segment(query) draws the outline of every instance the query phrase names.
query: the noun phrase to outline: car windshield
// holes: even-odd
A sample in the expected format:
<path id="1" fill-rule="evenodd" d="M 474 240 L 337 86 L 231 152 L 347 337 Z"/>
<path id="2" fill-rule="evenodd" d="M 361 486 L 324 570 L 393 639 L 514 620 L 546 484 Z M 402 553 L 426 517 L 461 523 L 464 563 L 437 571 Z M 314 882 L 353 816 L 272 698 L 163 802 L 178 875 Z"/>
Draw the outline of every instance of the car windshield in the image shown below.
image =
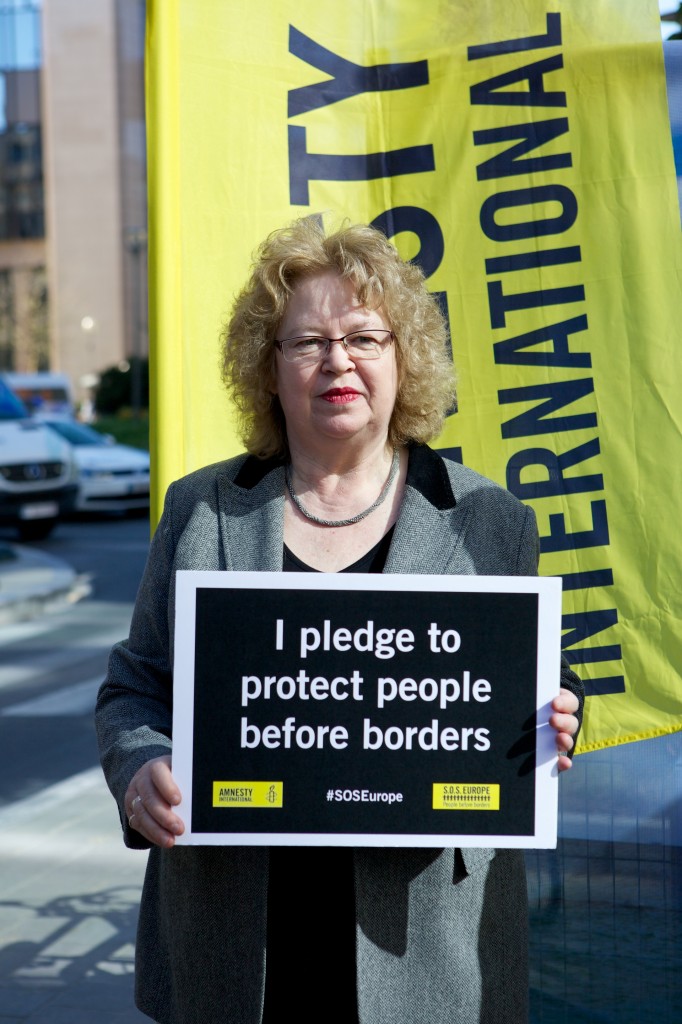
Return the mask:
<path id="1" fill-rule="evenodd" d="M 109 443 L 105 437 L 92 428 L 84 424 L 72 421 L 48 421 L 48 426 L 73 445 L 84 445 L 101 446 Z"/>
<path id="2" fill-rule="evenodd" d="M 2 380 L 0 380 L 0 420 L 12 420 L 23 419 L 27 417 L 28 413 L 24 405 Z"/>

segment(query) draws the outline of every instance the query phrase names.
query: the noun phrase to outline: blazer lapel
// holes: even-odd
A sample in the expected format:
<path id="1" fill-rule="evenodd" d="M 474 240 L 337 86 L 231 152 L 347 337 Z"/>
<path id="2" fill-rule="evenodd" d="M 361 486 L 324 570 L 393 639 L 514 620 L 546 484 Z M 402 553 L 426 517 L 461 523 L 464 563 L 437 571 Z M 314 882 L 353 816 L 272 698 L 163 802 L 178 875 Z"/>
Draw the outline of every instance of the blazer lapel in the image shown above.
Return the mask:
<path id="1" fill-rule="evenodd" d="M 384 569 L 385 573 L 412 573 L 449 575 L 456 574 L 469 574 L 473 571 L 463 541 L 473 510 L 453 509 L 447 511 L 434 509 L 418 491 L 407 488 Z"/>
<path id="2" fill-rule="evenodd" d="M 238 476 L 235 482 L 223 477 L 218 482 L 219 517 L 221 538 L 225 554 L 225 566 L 226 570 L 257 571 L 277 571 L 282 569 L 283 544 L 284 486 L 284 469 L 280 466 L 275 466 L 250 487 L 241 486 Z"/>
<path id="3" fill-rule="evenodd" d="M 470 504 L 468 508 L 458 505 L 447 469 L 442 458 L 427 447 L 415 446 L 410 449 L 407 480 L 403 502 L 384 569 L 386 573 L 469 574 L 475 571 L 463 542 L 473 511 Z"/>

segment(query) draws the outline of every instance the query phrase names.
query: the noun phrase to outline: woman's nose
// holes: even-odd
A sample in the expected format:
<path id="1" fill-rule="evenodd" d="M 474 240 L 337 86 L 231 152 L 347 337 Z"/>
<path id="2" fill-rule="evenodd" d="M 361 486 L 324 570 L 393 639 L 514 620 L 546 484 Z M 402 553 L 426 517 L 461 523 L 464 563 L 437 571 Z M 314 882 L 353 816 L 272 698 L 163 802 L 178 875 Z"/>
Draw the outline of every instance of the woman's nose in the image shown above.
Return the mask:
<path id="1" fill-rule="evenodd" d="M 326 353 L 323 360 L 323 367 L 327 368 L 335 372 L 344 371 L 351 368 L 355 365 L 349 353 L 347 352 L 342 340 L 338 339 L 331 339 Z"/>

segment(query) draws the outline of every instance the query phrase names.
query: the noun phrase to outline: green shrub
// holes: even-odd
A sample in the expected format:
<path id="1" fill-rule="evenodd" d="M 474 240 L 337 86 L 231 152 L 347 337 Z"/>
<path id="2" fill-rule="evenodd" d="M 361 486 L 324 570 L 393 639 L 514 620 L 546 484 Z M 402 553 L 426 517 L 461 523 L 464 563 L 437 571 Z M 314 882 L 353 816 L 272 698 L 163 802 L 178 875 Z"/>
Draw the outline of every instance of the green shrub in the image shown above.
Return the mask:
<path id="1" fill-rule="evenodd" d="M 125 363 L 123 369 L 118 366 L 111 367 L 102 372 L 99 383 L 95 390 L 94 402 L 96 414 L 108 415 L 115 414 L 125 407 L 132 407 L 135 374 L 139 375 L 139 387 L 138 396 L 141 409 L 148 409 L 149 401 L 149 367 L 148 360 L 134 357 Z"/>
<path id="2" fill-rule="evenodd" d="M 149 420 L 146 412 L 138 418 L 133 417 L 130 409 L 122 408 L 117 416 L 99 416 L 97 421 L 91 424 L 99 432 L 113 436 L 117 442 L 145 450 L 149 450 Z"/>

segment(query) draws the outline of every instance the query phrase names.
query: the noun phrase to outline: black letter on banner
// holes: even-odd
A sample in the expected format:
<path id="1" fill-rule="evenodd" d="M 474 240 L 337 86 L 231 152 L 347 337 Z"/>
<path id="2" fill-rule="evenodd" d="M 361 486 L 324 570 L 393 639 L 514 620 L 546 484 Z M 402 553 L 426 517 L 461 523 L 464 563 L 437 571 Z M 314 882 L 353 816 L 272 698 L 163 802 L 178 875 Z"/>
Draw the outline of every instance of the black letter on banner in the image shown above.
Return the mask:
<path id="1" fill-rule="evenodd" d="M 483 202 L 480 213 L 480 221 L 483 231 L 491 240 L 499 242 L 542 236 L 567 231 L 575 222 L 577 215 L 577 201 L 573 192 L 565 186 L 557 184 L 531 187 L 512 191 L 505 191 L 492 195 Z M 558 216 L 539 220 L 532 220 L 510 225 L 499 225 L 494 218 L 497 210 L 543 203 L 558 201 L 562 206 L 562 211 Z"/>
<path id="2" fill-rule="evenodd" d="M 435 170 L 435 164 L 432 144 L 422 145 L 384 152 L 346 155 L 308 153 L 305 127 L 289 125 L 288 134 L 290 181 L 290 201 L 292 205 L 309 205 L 309 180 L 360 181 L 431 171 Z"/>
<path id="3" fill-rule="evenodd" d="M 371 226 L 381 231 L 390 239 L 402 232 L 410 232 L 416 234 L 420 242 L 420 249 L 411 261 L 420 267 L 426 278 L 430 277 L 439 267 L 444 254 L 444 240 L 442 230 L 437 220 L 430 212 L 416 206 L 401 206 L 387 210 L 372 221 Z"/>
<path id="4" fill-rule="evenodd" d="M 505 105 L 555 107 L 563 107 L 567 105 L 565 91 L 545 91 L 543 77 L 547 73 L 563 68 L 563 59 L 561 55 L 556 55 L 525 66 L 500 74 L 470 87 L 470 101 L 472 105 Z M 504 86 L 515 84 L 526 79 L 530 88 L 526 91 L 498 91 Z"/>
<path id="5" fill-rule="evenodd" d="M 585 297 L 583 285 L 561 287 L 528 292 L 516 293 L 505 296 L 501 281 L 492 281 L 487 284 L 490 318 L 492 329 L 498 329 L 506 326 L 506 313 L 511 311 L 538 308 L 555 304 L 566 304 L 583 301 Z"/>
<path id="6" fill-rule="evenodd" d="M 562 638 L 561 646 L 567 661 L 571 664 L 586 664 L 607 661 L 618 660 L 622 658 L 621 645 L 617 644 L 571 651 L 566 649 L 616 624 L 618 620 L 617 611 L 612 609 L 567 614 L 562 616 L 562 630 L 570 630 Z"/>
<path id="7" fill-rule="evenodd" d="M 557 13 L 547 13 L 546 18 L 546 34 L 526 37 L 484 44 L 475 45 L 468 47 L 468 59 L 473 60 L 505 53 L 518 52 L 556 46 L 560 45 L 562 41 L 561 28 L 561 15 Z"/>
<path id="8" fill-rule="evenodd" d="M 591 501 L 591 509 L 593 528 L 587 531 L 567 532 L 564 513 L 553 514 L 549 516 L 550 530 L 549 536 L 540 536 L 540 549 L 542 553 L 570 550 L 609 545 L 609 535 L 606 506 L 604 500 Z"/>
<path id="9" fill-rule="evenodd" d="M 612 676 L 594 679 L 584 679 L 585 693 L 585 697 L 600 696 L 609 694 L 624 693 L 626 689 L 625 684 L 625 680 L 623 676 Z"/>
<path id="10" fill-rule="evenodd" d="M 586 352 L 570 352 L 568 340 L 570 334 L 586 330 L 588 325 L 586 315 L 573 318 L 497 342 L 493 346 L 495 363 L 507 365 L 544 365 L 562 367 L 591 367 L 591 355 Z M 551 349 L 534 352 L 521 351 L 547 341 L 553 342 Z"/>
<path id="11" fill-rule="evenodd" d="M 597 418 L 594 412 L 543 419 L 553 412 L 594 392 L 594 383 L 592 377 L 573 381 L 558 382 L 507 389 L 498 391 L 498 400 L 500 404 L 507 404 L 545 399 L 541 404 L 517 416 L 501 425 L 501 437 L 506 438 L 519 437 L 596 427 Z"/>
<path id="12" fill-rule="evenodd" d="M 582 572 L 562 574 L 562 589 L 565 591 L 571 590 L 586 589 L 597 587 L 604 587 L 613 585 L 613 571 L 609 568 L 597 570 L 586 570 Z"/>
<path id="13" fill-rule="evenodd" d="M 557 454 L 550 449 L 536 448 L 521 451 L 513 455 L 508 462 L 506 476 L 508 489 L 519 499 L 524 500 L 592 491 L 603 491 L 603 476 L 599 474 L 580 476 L 564 477 L 564 470 L 595 457 L 600 453 L 599 439 L 594 439 L 562 454 Z M 531 466 L 542 466 L 547 472 L 547 479 L 522 483 L 521 478 L 522 470 Z"/>
<path id="14" fill-rule="evenodd" d="M 579 246 L 558 247 L 550 250 L 536 250 L 529 252 L 486 258 L 485 265 L 487 274 L 504 273 L 547 266 L 561 265 L 581 261 L 581 251 Z"/>
<path id="15" fill-rule="evenodd" d="M 573 166 L 571 153 L 548 154 L 519 161 L 518 157 L 554 139 L 568 131 L 568 118 L 558 118 L 526 124 L 499 127 L 474 131 L 473 136 L 475 145 L 488 145 L 493 143 L 521 139 L 518 143 L 477 166 L 477 179 L 480 181 L 527 173 L 532 173 Z"/>
<path id="16" fill-rule="evenodd" d="M 424 274 L 425 278 L 429 278 L 440 266 L 444 253 L 444 240 L 442 230 L 437 220 L 430 212 L 418 207 L 410 206 L 390 208 L 373 220 L 371 226 L 383 232 L 390 239 L 402 232 L 410 232 L 416 234 L 420 242 L 420 249 L 411 261 L 418 265 Z M 432 292 L 448 325 L 448 346 L 451 359 L 452 355 L 449 324 L 449 311 L 446 291 Z M 457 410 L 452 408 L 447 415 Z"/>
<path id="17" fill-rule="evenodd" d="M 288 96 L 288 117 L 290 118 L 362 93 L 406 89 L 428 84 L 429 80 L 427 59 L 413 62 L 376 65 L 367 67 L 358 65 L 335 54 L 290 25 L 289 30 L 289 52 L 316 69 L 332 77 L 328 80 L 290 90 Z"/>

